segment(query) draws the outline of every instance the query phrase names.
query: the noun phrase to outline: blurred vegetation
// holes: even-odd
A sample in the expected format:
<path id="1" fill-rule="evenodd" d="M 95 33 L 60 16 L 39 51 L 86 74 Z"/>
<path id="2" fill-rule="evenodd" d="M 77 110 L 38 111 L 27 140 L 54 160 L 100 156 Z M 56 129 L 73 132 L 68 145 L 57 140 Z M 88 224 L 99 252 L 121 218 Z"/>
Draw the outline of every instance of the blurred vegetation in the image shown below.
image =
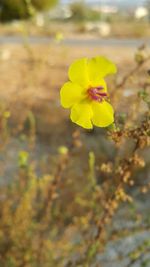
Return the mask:
<path id="1" fill-rule="evenodd" d="M 98 253 L 104 251 L 107 243 L 115 239 L 131 235 L 131 229 L 126 228 L 120 231 L 111 232 L 112 223 L 120 207 L 126 207 L 128 214 L 122 216 L 123 221 L 134 216 L 135 232 L 150 228 L 150 215 L 136 212 L 134 190 L 139 192 L 138 201 L 145 195 L 149 195 L 150 185 L 148 175 L 150 168 L 149 148 L 150 144 L 150 72 L 149 67 L 150 55 L 144 44 L 135 53 L 133 67 L 128 59 L 121 59 L 118 76 L 109 82 L 111 100 L 116 110 L 116 126 L 107 130 L 96 129 L 92 132 L 86 132 L 74 126 L 69 122 L 65 111 L 60 109 L 58 97 L 61 81 L 66 79 L 66 74 L 69 62 L 73 57 L 77 57 L 78 50 L 73 53 L 61 44 L 64 37 L 61 24 L 53 23 L 51 29 L 49 25 L 39 26 L 33 21 L 26 21 L 28 32 L 24 31 L 21 21 L 18 25 L 8 24 L 0 27 L 1 33 L 17 34 L 21 32 L 24 36 L 24 46 L 22 51 L 17 47 L 0 47 L 0 71 L 2 75 L 0 83 L 1 87 L 0 118 L 0 267 L 69 267 L 73 266 L 82 267 L 89 267 L 94 264 Z M 38 11 L 49 8 L 55 1 L 32 1 L 2 0 L 1 20 L 29 18 Z M 106 17 L 107 22 L 111 25 L 111 36 L 122 37 L 136 37 L 149 36 L 149 24 L 144 21 L 130 20 L 118 15 Z M 80 30 L 87 32 L 86 21 L 100 20 L 100 15 L 83 4 L 74 2 L 71 6 L 72 14 L 72 20 L 81 23 Z M 33 48 L 28 41 L 28 34 L 54 36 L 54 46 L 61 49 L 61 57 L 57 50 L 53 50 L 51 45 Z M 70 34 L 76 30 L 70 19 L 65 29 Z M 144 254 L 145 249 L 138 251 L 138 256 Z M 142 222 L 138 229 L 136 229 L 136 222 Z M 136 255 L 137 251 L 134 251 L 132 257 Z M 3 97 L 2 91 L 6 92 Z"/>
<path id="2" fill-rule="evenodd" d="M 34 48 L 28 43 L 24 43 L 24 53 L 16 48 L 17 52 L 2 49 L 0 55 L 1 62 L 0 67 L 4 73 L 4 80 L 1 79 L 1 88 L 7 88 L 7 96 L 1 98 L 0 113 L 0 157 L 1 161 L 0 176 L 0 267 L 49 267 L 92 266 L 98 253 L 104 249 L 108 241 L 121 236 L 131 235 L 131 229 L 125 229 L 115 234 L 111 233 L 111 227 L 112 221 L 122 203 L 128 207 L 134 206 L 134 189 L 138 190 L 143 194 L 149 193 L 150 185 L 146 172 L 149 168 L 149 152 L 150 140 L 150 98 L 149 93 L 150 85 L 149 66 L 150 56 L 145 45 L 141 46 L 135 53 L 133 65 L 122 62 L 121 64 L 125 69 L 125 74 L 119 73 L 118 77 L 110 82 L 110 97 L 116 111 L 116 127 L 106 130 L 96 129 L 92 132 L 86 132 L 76 127 L 66 118 L 67 114 L 58 105 L 59 86 L 62 70 L 64 81 L 68 65 L 67 58 L 67 51 L 62 49 L 62 57 L 58 59 L 51 47 Z M 142 227 L 149 228 L 149 214 L 145 214 L 146 220 L 134 210 L 132 214 L 138 220 L 142 220 Z M 9 91 L 12 85 L 15 89 L 15 93 L 9 95 Z M 30 92 L 29 97 L 26 101 L 26 92 Z M 6 106 L 2 101 L 6 97 Z M 12 157 L 6 157 L 8 151 Z M 68 55 L 69 61 L 73 51 Z M 124 93 L 130 93 L 127 98 Z M 16 143 L 11 148 L 11 142 Z M 42 147 L 42 134 L 44 134 L 43 141 Z M 44 156 L 41 155 L 44 147 Z M 10 103 L 7 97 L 11 98 Z"/>
<path id="3" fill-rule="evenodd" d="M 100 20 L 101 16 L 99 12 L 97 11 L 92 10 L 90 7 L 83 2 L 72 2 L 74 3 L 70 4 L 70 9 L 72 14 L 71 19 L 77 21 L 84 21 L 89 20 L 93 21 Z"/>
<path id="4" fill-rule="evenodd" d="M 129 38 L 146 38 L 150 36 L 150 29 L 149 25 L 148 16 L 139 19 L 135 18 L 134 12 L 129 12 L 120 10 L 115 13 L 108 13 L 108 14 L 97 11 L 83 1 L 81 2 L 77 1 L 73 2 L 67 7 L 63 14 L 59 18 L 59 13 L 61 10 L 61 8 L 56 9 L 54 13 L 47 13 L 39 14 L 38 12 L 43 10 L 47 10 L 56 5 L 60 1 L 56 0 L 13 0 L 0 0 L 0 21 L 6 21 L 11 23 L 4 23 L 0 25 L 0 30 L 2 34 L 9 34 L 14 35 L 20 34 L 21 28 L 26 27 L 29 34 L 34 35 L 51 36 L 55 37 L 55 36 L 58 31 L 66 34 L 63 36 L 69 37 L 73 34 L 90 34 L 97 37 L 106 37 Z M 32 17 L 34 15 L 34 20 L 20 21 L 17 23 L 12 23 L 13 20 L 18 19 L 18 20 L 25 19 Z M 147 1 L 147 7 L 149 10 L 149 1 Z"/>
<path id="5" fill-rule="evenodd" d="M 145 5 L 148 10 L 148 17 L 150 23 L 150 0 L 146 0 L 145 3 Z"/>
<path id="6" fill-rule="evenodd" d="M 3 21 L 10 21 L 16 19 L 25 19 L 30 17 L 34 15 L 38 11 L 49 9 L 53 6 L 59 1 L 56 0 L 0 0 L 0 20 Z"/>

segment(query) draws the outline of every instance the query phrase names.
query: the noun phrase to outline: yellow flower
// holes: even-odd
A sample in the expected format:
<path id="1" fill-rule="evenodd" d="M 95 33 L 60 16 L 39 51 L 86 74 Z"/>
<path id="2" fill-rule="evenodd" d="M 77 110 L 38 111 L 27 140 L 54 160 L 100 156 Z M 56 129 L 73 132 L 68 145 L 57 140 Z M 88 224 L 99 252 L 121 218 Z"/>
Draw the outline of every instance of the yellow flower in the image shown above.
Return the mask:
<path id="1" fill-rule="evenodd" d="M 116 66 L 110 61 L 104 57 L 100 56 L 93 58 L 89 59 L 85 58 L 79 59 L 72 63 L 69 69 L 68 75 L 70 81 L 66 82 L 62 87 L 60 93 L 61 101 L 61 105 L 65 108 L 71 108 L 71 112 L 70 117 L 73 122 L 87 129 L 92 129 L 94 125 L 100 127 L 106 127 L 114 122 L 114 112 L 112 107 L 109 102 L 109 96 L 107 92 L 107 87 L 105 82 L 103 78 L 107 75 L 112 73 L 116 73 Z"/>

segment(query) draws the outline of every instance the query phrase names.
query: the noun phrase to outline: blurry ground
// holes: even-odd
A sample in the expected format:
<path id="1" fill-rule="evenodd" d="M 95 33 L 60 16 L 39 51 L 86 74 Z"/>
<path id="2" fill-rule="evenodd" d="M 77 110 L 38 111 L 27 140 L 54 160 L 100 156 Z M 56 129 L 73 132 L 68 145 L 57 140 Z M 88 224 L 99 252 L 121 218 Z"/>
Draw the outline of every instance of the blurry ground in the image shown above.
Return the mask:
<path id="1" fill-rule="evenodd" d="M 59 21 L 52 21 L 46 20 L 40 16 L 36 18 L 26 22 L 25 21 L 21 22 L 15 21 L 12 23 L 0 24 L 0 34 L 8 36 L 13 35 L 13 36 L 22 34 L 27 32 L 29 35 L 36 36 L 47 36 L 54 37 L 56 33 L 61 32 L 65 38 L 94 38 L 98 37 L 123 38 L 121 39 L 130 38 L 150 38 L 150 31 L 149 22 L 142 20 L 131 20 L 126 19 L 122 21 L 122 20 L 107 22 L 100 21 L 95 22 L 85 21 L 65 21 L 67 22 Z M 109 31 L 106 29 L 109 28 Z"/>
<path id="2" fill-rule="evenodd" d="M 11 136 L 0 156 L 1 162 L 1 183 L 7 180 L 11 180 L 17 168 L 17 157 L 20 150 L 24 149 L 30 151 L 30 159 L 35 165 L 39 176 L 43 173 L 50 173 L 56 164 L 55 159 L 58 153 L 58 147 L 64 145 L 68 147 L 72 145 L 72 135 L 77 127 L 70 122 L 68 114 L 70 112 L 61 108 L 59 101 L 59 91 L 61 86 L 67 79 L 67 70 L 70 63 L 76 58 L 87 56 L 105 55 L 116 63 L 119 68 L 119 79 L 131 68 L 134 60 L 134 55 L 136 48 L 130 47 L 89 47 L 84 46 L 80 47 L 69 47 L 57 44 L 33 45 L 26 43 L 23 45 L 0 45 L 0 101 L 2 108 L 9 109 L 11 114 L 9 121 L 11 128 Z M 136 199 L 134 205 L 123 205 L 118 212 L 113 221 L 110 231 L 114 240 L 108 244 L 104 253 L 97 256 L 95 267 L 145 267 L 150 267 L 150 236 L 149 225 L 150 221 L 149 212 L 149 195 L 142 195 L 136 186 L 132 193 Z M 63 205 L 65 206 L 70 196 L 73 200 L 75 193 L 86 181 L 86 176 L 88 172 L 88 155 L 89 151 L 94 151 L 98 165 L 105 160 L 113 159 L 115 146 L 112 143 L 110 150 L 110 143 L 103 134 L 103 130 L 98 129 L 90 133 L 80 129 L 82 147 L 76 148 L 70 161 L 65 179 L 66 184 L 64 201 Z M 37 135 L 34 148 L 30 148 L 25 137 L 23 139 L 22 132 L 28 131 L 26 124 L 27 119 L 34 121 Z M 132 94 L 115 92 L 121 95 L 119 106 L 114 96 L 112 102 L 123 110 L 129 111 L 132 107 Z M 149 170 L 145 170 L 145 177 L 138 175 L 139 183 L 144 183 L 143 178 L 148 182 L 150 178 Z M 131 253 L 143 249 L 143 257 L 137 258 Z M 144 151 L 148 162 L 149 160 L 148 151 Z M 108 85 L 111 89 L 111 78 Z M 69 182 L 69 177 L 71 177 L 71 185 Z M 138 80 L 142 79 L 142 73 Z M 133 95 L 137 95 L 135 90 Z M 67 210 L 68 213 L 73 211 Z M 127 91 L 131 91 L 130 87 Z"/>

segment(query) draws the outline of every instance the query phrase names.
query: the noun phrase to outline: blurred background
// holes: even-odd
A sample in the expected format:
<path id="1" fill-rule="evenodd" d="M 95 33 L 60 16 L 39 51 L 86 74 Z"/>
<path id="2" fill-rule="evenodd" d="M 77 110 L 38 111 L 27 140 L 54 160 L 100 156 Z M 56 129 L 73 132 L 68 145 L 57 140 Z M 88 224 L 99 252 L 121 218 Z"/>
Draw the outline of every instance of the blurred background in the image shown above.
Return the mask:
<path id="1" fill-rule="evenodd" d="M 0 267 L 65 267 L 69 266 L 86 267 L 150 267 L 150 175 L 149 125 L 150 60 L 150 0 L 87 0 L 83 1 L 67 0 L 0 0 Z M 117 65 L 118 71 L 117 75 L 107 79 L 112 104 L 116 113 L 116 123 L 118 131 L 115 135 L 105 129 L 96 128 L 92 131 L 87 131 L 73 124 L 69 118 L 69 111 L 63 109 L 60 105 L 59 92 L 61 87 L 67 80 L 67 74 L 68 68 L 72 61 L 81 57 L 93 57 L 99 55 L 103 55 L 110 59 Z"/>

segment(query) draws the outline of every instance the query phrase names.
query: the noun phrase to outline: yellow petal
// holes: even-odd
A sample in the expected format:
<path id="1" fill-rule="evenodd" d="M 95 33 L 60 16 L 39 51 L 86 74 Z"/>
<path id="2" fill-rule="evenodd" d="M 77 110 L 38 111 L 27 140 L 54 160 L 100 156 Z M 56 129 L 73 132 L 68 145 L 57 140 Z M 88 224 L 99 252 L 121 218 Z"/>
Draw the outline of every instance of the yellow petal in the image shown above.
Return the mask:
<path id="1" fill-rule="evenodd" d="M 89 89 L 91 87 L 92 88 L 102 86 L 103 88 L 102 92 L 107 92 L 107 87 L 106 83 L 104 79 L 98 77 L 98 78 L 90 82 L 90 84 Z"/>
<path id="2" fill-rule="evenodd" d="M 90 81 L 93 82 L 98 83 L 100 79 L 106 76 L 106 75 L 116 73 L 117 70 L 115 64 L 114 64 L 110 61 L 104 57 L 100 56 L 99 57 L 95 57 L 91 59 L 89 59 L 88 64 L 88 72 Z"/>
<path id="3" fill-rule="evenodd" d="M 72 83 L 73 82 L 66 82 L 61 89 L 60 92 L 61 101 L 61 105 L 65 108 L 69 108 L 70 107 L 77 102 L 80 102 L 78 101 L 82 100 L 83 96 L 83 89 L 80 85 Z"/>
<path id="4" fill-rule="evenodd" d="M 69 69 L 68 76 L 69 74 L 69 79 L 74 83 L 76 83 L 84 87 L 85 88 L 87 88 L 89 84 L 89 80 L 87 66 L 87 58 L 83 58 L 78 60 L 77 60 L 71 64 L 70 68 Z"/>
<path id="5" fill-rule="evenodd" d="M 79 103 L 78 103 L 73 106 L 71 110 L 71 114 L 70 117 L 73 122 L 83 127 L 84 128 L 88 129 L 92 129 L 93 127 L 91 120 L 91 119 L 93 115 L 92 108 L 90 104 L 84 101 L 83 101 Z"/>
<path id="6" fill-rule="evenodd" d="M 100 103 L 100 102 L 93 101 L 92 103 L 93 115 L 94 113 L 92 120 L 93 124 L 98 127 L 106 127 L 110 125 L 114 122 L 114 113 L 113 108 L 108 102 L 104 101 Z"/>

